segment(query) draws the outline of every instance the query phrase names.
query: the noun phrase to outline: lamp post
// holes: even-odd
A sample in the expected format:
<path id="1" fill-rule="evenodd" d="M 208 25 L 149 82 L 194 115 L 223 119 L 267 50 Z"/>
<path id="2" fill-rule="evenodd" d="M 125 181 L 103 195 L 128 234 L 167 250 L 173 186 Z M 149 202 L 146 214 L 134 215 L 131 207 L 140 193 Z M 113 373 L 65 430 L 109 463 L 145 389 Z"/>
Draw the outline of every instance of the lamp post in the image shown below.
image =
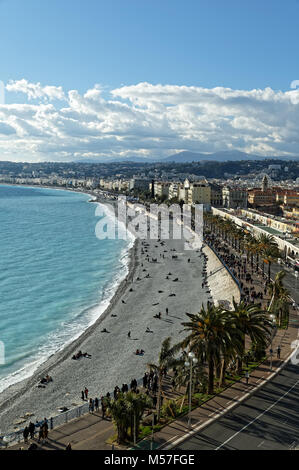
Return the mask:
<path id="1" fill-rule="evenodd" d="M 193 368 L 193 364 L 195 365 L 198 361 L 193 352 L 189 352 L 188 357 L 190 362 L 186 361 L 185 364 L 186 367 L 190 366 L 190 371 L 189 390 L 189 406 L 188 423 L 188 427 L 190 430 L 191 426 L 191 417 L 192 397 L 192 378 Z"/>
<path id="2" fill-rule="evenodd" d="M 273 352 L 272 345 L 274 333 L 274 329 L 276 325 L 276 320 L 274 315 L 272 314 L 270 314 L 271 325 L 272 329 L 271 334 L 271 338 L 270 355 L 270 371 L 272 371 L 272 360 Z"/>

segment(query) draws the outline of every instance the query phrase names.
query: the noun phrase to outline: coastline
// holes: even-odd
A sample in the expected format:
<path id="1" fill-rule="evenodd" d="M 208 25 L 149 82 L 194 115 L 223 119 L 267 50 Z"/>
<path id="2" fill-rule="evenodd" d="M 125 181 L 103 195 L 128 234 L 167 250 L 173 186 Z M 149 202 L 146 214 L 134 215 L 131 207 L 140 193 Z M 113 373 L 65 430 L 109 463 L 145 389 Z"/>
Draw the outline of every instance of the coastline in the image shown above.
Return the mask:
<path id="1" fill-rule="evenodd" d="M 83 403 L 80 399 L 81 390 L 86 386 L 90 391 L 90 397 L 100 396 L 113 391 L 114 386 L 130 381 L 133 377 L 140 380 L 147 366 L 147 362 L 156 362 L 162 340 L 170 335 L 175 343 L 182 337 L 182 322 L 186 312 L 198 311 L 200 305 L 212 300 L 216 292 L 213 286 L 209 286 L 211 291 L 201 287 L 203 279 L 203 258 L 198 250 L 189 251 L 184 249 L 184 240 L 166 240 L 163 247 L 155 240 L 141 240 L 137 238 L 129 251 L 128 273 L 118 286 L 106 309 L 83 333 L 41 364 L 31 377 L 9 387 L 0 394 L 0 435 L 16 431 L 24 426 L 26 421 L 18 426 L 13 424 L 27 413 L 32 413 L 33 421 L 57 415 L 59 407 L 65 406 L 70 409 Z M 80 349 L 92 354 L 92 360 L 74 361 L 70 358 Z M 36 388 L 39 379 L 49 373 L 53 378 L 53 383 L 48 384 L 46 390 Z M 169 306 L 170 314 L 161 320 L 153 320 L 153 314 L 159 311 L 165 312 L 165 306 Z M 109 202 L 116 205 L 117 201 L 102 199 L 91 193 L 83 193 L 96 198 L 89 202 L 103 204 Z M 135 357 L 134 350 L 141 347 L 145 350 L 145 357 Z M 100 326 L 105 326 L 111 334 L 103 334 Z M 127 333 L 128 329 L 132 330 L 132 341 L 128 340 Z M 144 332 L 149 325 L 152 330 L 152 335 Z M 178 276 L 179 282 L 173 284 L 173 276 Z M 156 258 L 159 262 L 151 262 L 150 258 Z M 149 278 L 145 277 L 144 271 L 148 272 Z M 155 297 L 159 297 L 159 302 L 154 302 Z M 167 280 L 169 271 L 173 275 Z M 172 251 L 177 251 L 175 258 Z"/>
<path id="2" fill-rule="evenodd" d="M 48 363 L 52 358 L 57 357 L 58 362 L 56 364 L 63 360 L 63 353 L 72 345 L 78 343 L 83 335 L 92 329 L 99 320 L 109 314 L 109 310 L 113 305 L 117 297 L 121 294 L 124 284 L 134 273 L 134 259 L 132 255 L 135 249 L 134 247 L 136 240 L 132 236 L 132 241 L 128 241 L 128 246 L 120 254 L 120 261 L 125 255 L 129 261 L 123 264 L 126 271 L 126 275 L 120 277 L 114 284 L 111 280 L 103 291 L 103 296 L 101 300 L 98 304 L 94 304 L 84 310 L 92 310 L 95 308 L 101 308 L 103 303 L 108 303 L 107 307 L 102 311 L 98 315 L 92 322 L 88 324 L 77 337 L 71 338 L 54 353 L 51 354 L 47 357 L 29 373 L 30 375 L 21 379 L 6 387 L 4 390 L 0 391 L 0 412 L 4 403 L 2 403 L 2 398 L 15 389 L 18 391 L 12 395 L 12 399 L 21 393 L 23 386 L 27 385 L 27 382 L 34 378 L 37 374 L 42 376 L 47 369 Z M 74 192 L 88 196 L 92 198 L 87 203 L 105 204 L 106 201 L 101 199 L 94 194 L 78 191 L 69 190 L 70 192 Z M 11 184 L 0 184 L 4 186 L 9 186 L 29 188 L 36 188 L 66 191 L 68 190 L 57 187 L 33 186 Z M 105 293 L 110 290 L 112 290 L 112 294 L 105 297 Z M 116 201 L 109 201 L 112 204 Z M 16 371 L 12 374 L 15 374 L 19 371 Z M 1 426 L 0 428 L 0 436 L 1 434 Z M 24 366 L 27 367 L 29 363 Z"/>

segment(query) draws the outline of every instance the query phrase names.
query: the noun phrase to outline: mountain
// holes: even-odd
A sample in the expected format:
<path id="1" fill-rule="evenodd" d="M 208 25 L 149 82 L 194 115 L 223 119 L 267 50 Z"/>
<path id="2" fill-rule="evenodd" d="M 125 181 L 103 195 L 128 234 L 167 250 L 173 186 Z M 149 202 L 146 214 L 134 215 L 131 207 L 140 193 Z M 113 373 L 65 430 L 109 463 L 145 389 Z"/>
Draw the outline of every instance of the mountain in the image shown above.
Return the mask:
<path id="1" fill-rule="evenodd" d="M 137 156 L 123 157 L 97 157 L 93 159 L 81 159 L 80 163 L 114 163 L 118 162 L 149 163 L 168 163 L 173 162 L 177 163 L 198 162 L 203 162 L 214 161 L 221 162 L 230 161 L 263 160 L 267 159 L 272 160 L 299 161 L 299 156 L 262 156 L 249 154 L 235 150 L 230 151 L 221 151 L 214 153 L 207 154 L 184 151 L 177 153 L 167 157 L 141 157 Z"/>
<path id="2" fill-rule="evenodd" d="M 163 159 L 163 161 L 170 162 L 183 163 L 187 162 L 214 161 L 224 162 L 225 161 L 230 161 L 253 160 L 263 160 L 268 157 L 253 155 L 235 150 L 233 151 L 222 151 L 214 153 L 208 154 L 196 153 L 185 151 L 172 155 Z"/>

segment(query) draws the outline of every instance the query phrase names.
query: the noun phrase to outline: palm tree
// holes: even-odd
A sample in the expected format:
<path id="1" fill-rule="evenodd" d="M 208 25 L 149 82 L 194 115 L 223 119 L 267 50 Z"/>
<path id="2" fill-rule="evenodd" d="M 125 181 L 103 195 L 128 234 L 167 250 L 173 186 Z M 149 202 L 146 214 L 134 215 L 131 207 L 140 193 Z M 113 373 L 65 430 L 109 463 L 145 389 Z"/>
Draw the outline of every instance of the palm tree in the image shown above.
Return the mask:
<path id="1" fill-rule="evenodd" d="M 140 423 L 145 410 L 152 407 L 152 399 L 145 394 L 137 394 L 131 391 L 126 394 L 119 393 L 117 399 L 109 403 L 108 408 L 112 416 L 112 418 L 117 429 L 117 442 L 120 444 L 127 441 L 129 438 L 128 430 L 130 429 L 131 440 L 133 440 L 134 432 L 136 432 L 136 440 L 138 438 Z"/>
<path id="2" fill-rule="evenodd" d="M 264 260 L 268 265 L 268 282 L 272 281 L 271 280 L 271 263 L 276 262 L 280 255 L 280 252 L 277 246 L 269 246 L 264 252 Z"/>
<path id="3" fill-rule="evenodd" d="M 187 314 L 190 321 L 181 323 L 184 327 L 184 331 L 189 331 L 190 333 L 181 343 L 181 347 L 187 347 L 196 354 L 202 363 L 208 362 L 208 394 L 214 394 L 214 371 L 216 366 L 220 363 L 221 355 L 225 353 L 229 344 L 233 341 L 233 326 L 230 320 L 231 316 L 220 307 L 209 304 L 206 309 L 202 305 L 200 312 L 196 314 Z"/>
<path id="4" fill-rule="evenodd" d="M 164 370 L 172 367 L 176 365 L 177 362 L 176 355 L 181 347 L 178 345 L 171 346 L 171 337 L 167 337 L 163 342 L 159 355 L 157 363 L 149 363 L 148 365 L 149 369 L 157 373 L 158 377 L 158 386 L 157 409 L 157 417 L 158 421 L 160 420 L 161 406 L 162 385 L 162 381 L 163 375 Z"/>
<path id="5" fill-rule="evenodd" d="M 152 399 L 148 395 L 139 393 L 137 394 L 131 391 L 125 395 L 125 398 L 130 426 L 130 430 L 131 440 L 134 440 L 134 432 L 136 440 L 138 440 L 139 431 L 140 425 L 141 420 L 145 410 L 153 407 Z"/>
<path id="6" fill-rule="evenodd" d="M 228 311 L 234 319 L 235 327 L 241 336 L 241 353 L 238 359 L 238 371 L 241 372 L 242 368 L 242 361 L 245 354 L 245 338 L 247 334 L 250 338 L 252 343 L 259 345 L 262 348 L 266 347 L 268 338 L 269 338 L 270 334 L 271 323 L 268 314 L 263 310 L 262 310 L 260 305 L 248 304 L 244 301 L 242 301 L 238 304 L 233 298 L 233 311 Z"/>
<path id="7" fill-rule="evenodd" d="M 257 240 L 258 244 L 259 250 L 263 258 L 263 261 L 267 263 L 268 265 L 268 279 L 270 283 L 271 277 L 271 262 L 276 261 L 280 254 L 277 243 L 272 235 L 260 234 Z M 263 274 L 264 272 L 264 263 L 263 265 Z"/>
<path id="8" fill-rule="evenodd" d="M 126 400 L 124 394 L 120 393 L 117 399 L 109 402 L 108 409 L 111 414 L 113 421 L 116 426 L 117 430 L 117 442 L 120 444 L 126 441 L 128 435 L 127 433 L 129 425 L 129 421 L 127 405 Z"/>
<path id="9" fill-rule="evenodd" d="M 286 272 L 283 270 L 276 274 L 274 281 L 270 284 L 268 289 L 271 296 L 270 305 L 269 303 L 268 311 L 276 315 L 279 321 L 279 325 L 281 325 L 283 317 L 288 319 L 289 315 L 289 307 L 291 302 L 291 298 L 288 290 L 284 287 L 283 282 Z"/>
<path id="10" fill-rule="evenodd" d="M 189 360 L 187 354 L 181 358 L 181 363 L 176 366 L 177 375 L 174 378 L 174 389 L 178 389 L 181 387 L 185 387 L 185 394 L 187 395 L 189 390 L 190 384 L 190 367 L 185 365 L 185 361 Z M 194 385 L 194 389 L 204 388 L 206 384 L 206 380 L 207 376 L 204 368 L 202 363 L 198 362 L 197 364 L 193 365 L 192 378 L 193 376 L 192 382 Z"/>

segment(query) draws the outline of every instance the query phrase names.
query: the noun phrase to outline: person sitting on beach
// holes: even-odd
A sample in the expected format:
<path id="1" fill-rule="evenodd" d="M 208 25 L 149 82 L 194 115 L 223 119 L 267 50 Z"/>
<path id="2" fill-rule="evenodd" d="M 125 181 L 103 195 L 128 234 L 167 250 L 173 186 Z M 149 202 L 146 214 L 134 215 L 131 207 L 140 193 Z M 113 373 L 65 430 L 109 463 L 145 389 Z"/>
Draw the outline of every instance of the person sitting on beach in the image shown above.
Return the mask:
<path id="1" fill-rule="evenodd" d="M 151 333 L 151 331 L 149 327 L 146 328 L 146 333 Z"/>
<path id="2" fill-rule="evenodd" d="M 104 333 L 108 333 L 107 329 L 106 328 L 102 328 L 104 329 L 100 332 Z"/>
<path id="3" fill-rule="evenodd" d="M 135 354 L 137 355 L 141 354 L 140 353 L 139 349 L 137 349 Z"/>
<path id="4" fill-rule="evenodd" d="M 84 357 L 91 358 L 92 356 L 86 352 L 82 354 Z"/>
<path id="5" fill-rule="evenodd" d="M 81 349 L 77 354 L 73 355 L 72 359 L 76 360 L 80 358 L 82 355 Z"/>

